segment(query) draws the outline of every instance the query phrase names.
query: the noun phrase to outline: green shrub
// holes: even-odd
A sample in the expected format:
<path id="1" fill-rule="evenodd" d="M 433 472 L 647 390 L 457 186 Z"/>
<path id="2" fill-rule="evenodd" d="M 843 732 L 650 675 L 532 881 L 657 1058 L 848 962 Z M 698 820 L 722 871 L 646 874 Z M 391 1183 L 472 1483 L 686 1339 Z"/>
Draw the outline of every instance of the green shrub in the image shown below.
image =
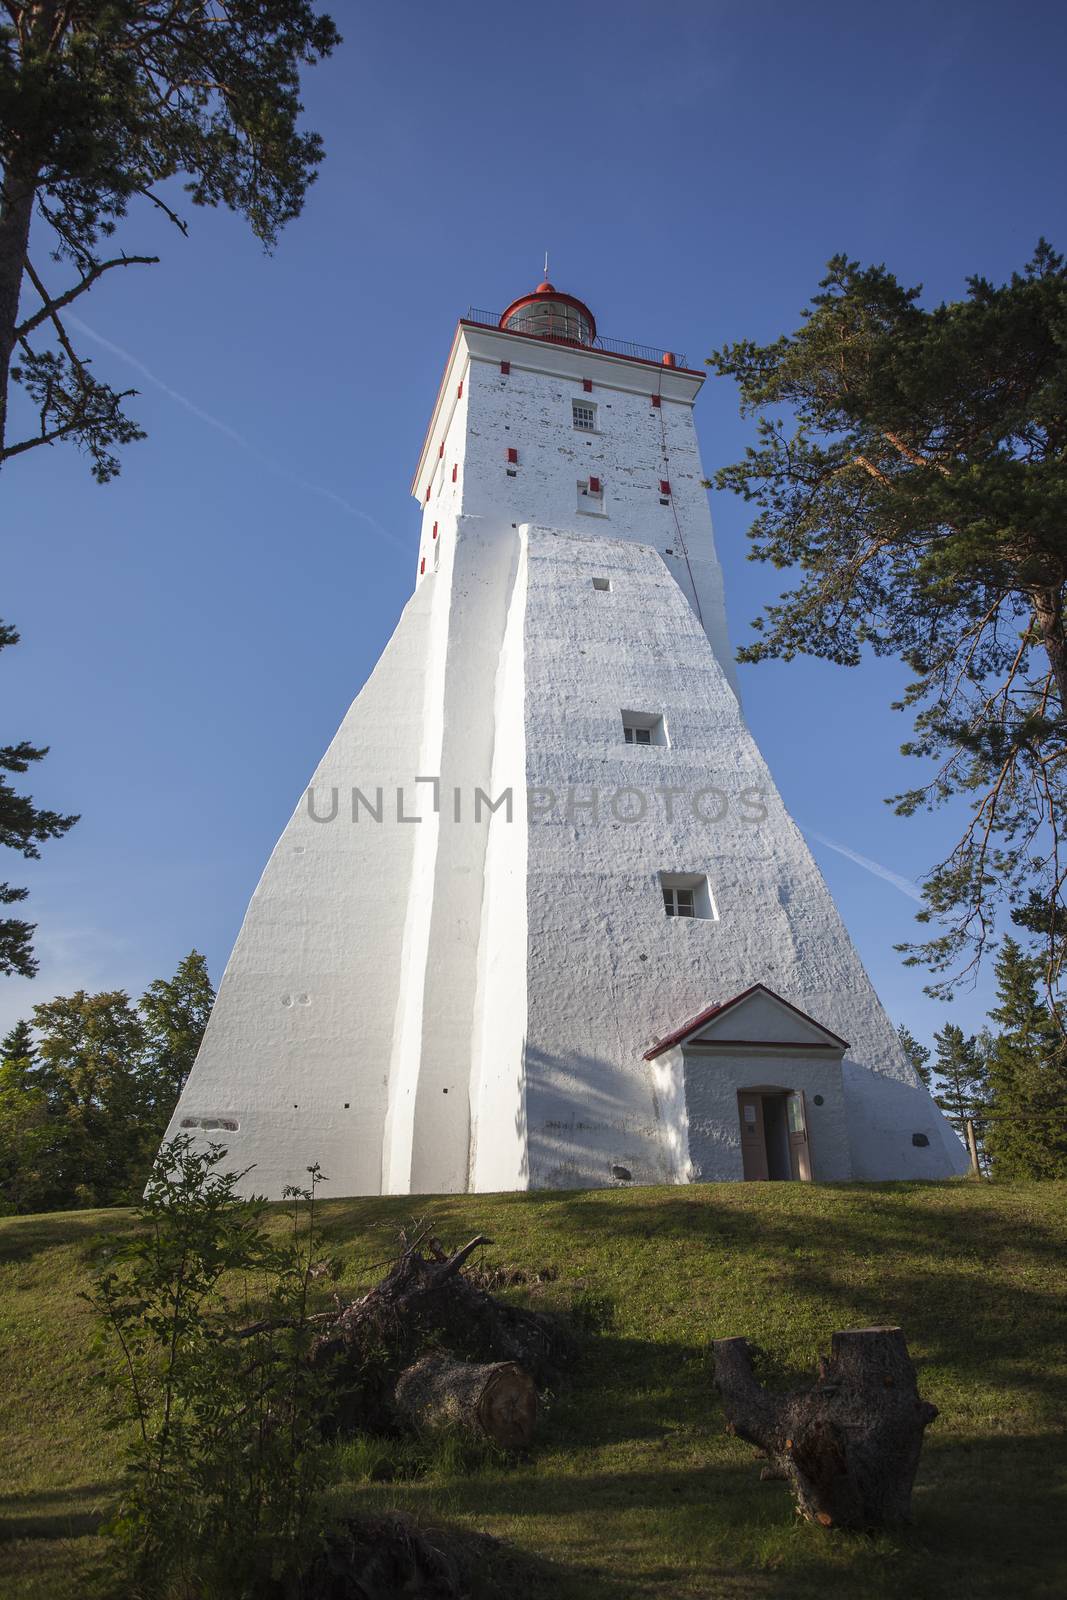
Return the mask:
<path id="1" fill-rule="evenodd" d="M 292 1231 L 278 1244 L 263 1228 L 264 1203 L 237 1196 L 242 1174 L 219 1171 L 225 1149 L 195 1150 L 189 1137 L 179 1137 L 162 1150 L 138 1213 L 144 1225 L 99 1274 L 89 1300 L 98 1313 L 114 1422 L 135 1424 L 119 1509 L 109 1525 L 129 1595 L 148 1600 L 260 1600 L 290 1592 L 321 1537 L 319 1502 L 329 1465 L 318 1427 L 319 1378 L 306 1360 L 316 1330 L 309 1306 L 316 1280 L 330 1269 L 319 1258 L 314 1199 L 323 1175 L 312 1166 L 308 1189 L 286 1191 L 292 1207 Z"/>

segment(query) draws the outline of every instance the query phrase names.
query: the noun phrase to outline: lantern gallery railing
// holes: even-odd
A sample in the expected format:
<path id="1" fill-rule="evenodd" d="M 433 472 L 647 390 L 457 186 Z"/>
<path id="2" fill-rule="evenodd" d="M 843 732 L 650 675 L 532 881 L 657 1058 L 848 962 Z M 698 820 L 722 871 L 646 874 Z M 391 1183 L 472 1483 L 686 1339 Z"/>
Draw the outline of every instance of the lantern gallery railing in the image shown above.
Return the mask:
<path id="1" fill-rule="evenodd" d="M 587 348 L 659 365 L 663 364 L 686 368 L 686 360 L 683 354 L 636 343 L 597 336 L 589 342 L 536 331 L 528 327 L 516 326 L 511 330 L 546 341 Z M 501 314 L 478 308 L 470 307 L 462 320 L 482 326 L 499 329 Z"/>

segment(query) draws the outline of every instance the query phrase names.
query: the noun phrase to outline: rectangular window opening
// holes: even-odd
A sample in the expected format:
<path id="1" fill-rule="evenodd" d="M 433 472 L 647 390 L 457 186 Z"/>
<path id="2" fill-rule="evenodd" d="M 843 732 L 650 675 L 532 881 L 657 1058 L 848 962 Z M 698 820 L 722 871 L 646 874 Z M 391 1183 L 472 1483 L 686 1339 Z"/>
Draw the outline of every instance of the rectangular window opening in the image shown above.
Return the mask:
<path id="1" fill-rule="evenodd" d="M 638 745 L 667 747 L 670 743 L 663 714 L 623 709 L 621 715 L 625 743 L 629 745 Z"/>
<path id="2" fill-rule="evenodd" d="M 592 476 L 585 480 L 577 480 L 577 505 L 579 511 L 594 515 L 605 515 L 603 484 L 600 478 Z"/>
<path id="3" fill-rule="evenodd" d="M 659 878 L 666 916 L 710 920 L 719 920 L 719 914 L 706 876 L 702 874 L 669 872 L 660 871 Z"/>
<path id="4" fill-rule="evenodd" d="M 611 582 L 608 578 L 602 577 L 592 577 L 592 588 L 599 592 L 607 592 L 611 590 Z"/>
<path id="5" fill-rule="evenodd" d="M 572 419 L 573 427 L 579 431 L 596 432 L 596 407 L 594 403 L 574 400 L 572 404 Z"/>

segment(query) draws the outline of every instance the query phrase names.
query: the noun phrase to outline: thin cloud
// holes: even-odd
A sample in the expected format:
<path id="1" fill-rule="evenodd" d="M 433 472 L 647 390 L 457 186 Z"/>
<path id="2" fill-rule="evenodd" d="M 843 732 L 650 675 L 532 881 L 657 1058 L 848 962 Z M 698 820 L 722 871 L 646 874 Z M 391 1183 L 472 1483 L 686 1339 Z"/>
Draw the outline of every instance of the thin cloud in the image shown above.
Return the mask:
<path id="1" fill-rule="evenodd" d="M 847 846 L 831 839 L 814 830 L 803 829 L 807 836 L 848 859 L 873 875 L 888 883 L 916 902 L 922 903 L 922 893 L 914 881 L 859 853 Z"/>
<path id="2" fill-rule="evenodd" d="M 382 538 L 407 556 L 411 552 L 372 516 L 349 502 L 330 488 L 306 479 L 257 446 L 237 430 L 204 409 L 159 378 L 134 355 L 97 332 L 77 317 L 68 313 L 67 320 L 83 334 L 129 365 L 147 381 L 169 398 L 242 449 L 277 475 L 305 490 L 329 501 L 348 514 L 365 522 Z"/>

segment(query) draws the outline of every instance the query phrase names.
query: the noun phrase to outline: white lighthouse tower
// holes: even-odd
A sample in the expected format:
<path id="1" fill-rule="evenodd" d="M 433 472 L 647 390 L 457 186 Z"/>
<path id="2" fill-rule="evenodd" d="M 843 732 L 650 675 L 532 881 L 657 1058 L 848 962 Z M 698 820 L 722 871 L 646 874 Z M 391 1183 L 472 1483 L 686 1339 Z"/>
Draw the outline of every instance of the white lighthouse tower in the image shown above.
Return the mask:
<path id="1" fill-rule="evenodd" d="M 599 338 L 591 310 L 546 282 L 496 317 L 473 311 L 458 324 L 412 484 L 423 513 L 414 591 L 382 656 L 345 718 L 269 859 L 227 966 L 202 1048 L 168 1131 L 224 1142 L 254 1190 L 275 1198 L 317 1160 L 334 1195 L 546 1188 L 751 1178 L 882 1179 L 949 1176 L 965 1169 L 964 1151 L 906 1060 L 803 839 L 785 809 L 739 709 L 693 408 L 704 378 L 672 354 Z"/>

